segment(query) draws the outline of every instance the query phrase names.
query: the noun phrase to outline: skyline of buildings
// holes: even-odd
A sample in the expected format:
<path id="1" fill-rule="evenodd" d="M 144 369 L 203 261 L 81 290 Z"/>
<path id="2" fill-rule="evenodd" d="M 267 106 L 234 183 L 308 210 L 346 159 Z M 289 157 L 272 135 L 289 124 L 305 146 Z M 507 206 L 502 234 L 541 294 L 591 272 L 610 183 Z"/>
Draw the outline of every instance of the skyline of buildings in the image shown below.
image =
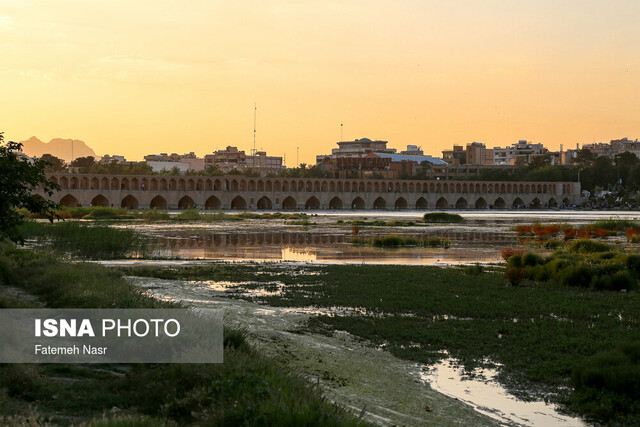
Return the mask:
<path id="1" fill-rule="evenodd" d="M 627 139 L 626 137 L 605 143 L 577 144 L 575 149 L 551 151 L 541 143 L 535 143 L 522 139 L 508 146 L 488 148 L 484 143 L 474 141 L 464 145 L 455 145 L 450 149 L 442 150 L 442 158 L 425 154 L 419 146 L 411 144 L 398 153 L 398 149 L 387 146 L 389 141 L 365 138 L 336 142 L 338 147 L 331 150 L 331 154 L 316 155 L 316 166 L 321 170 L 334 172 L 337 177 L 347 177 L 356 172 L 359 176 L 376 175 L 392 178 L 407 175 L 425 174 L 435 177 L 466 176 L 479 174 L 481 169 L 526 166 L 540 156 L 547 156 L 542 164 L 557 165 L 574 165 L 578 151 L 585 149 L 593 153 L 595 157 L 602 156 L 612 158 L 623 152 L 630 152 L 640 157 L 640 141 Z M 228 146 L 199 158 L 194 152 L 182 154 L 172 153 L 149 154 L 144 156 L 144 161 L 156 172 L 178 168 L 181 173 L 204 170 L 212 165 L 224 173 L 235 170 L 242 171 L 252 169 L 263 175 L 279 172 L 287 168 L 282 157 L 268 155 L 266 151 L 251 150 L 250 155 L 234 146 Z M 105 154 L 98 162 L 104 164 L 111 162 L 133 165 L 139 162 L 126 160 L 125 156 Z"/>

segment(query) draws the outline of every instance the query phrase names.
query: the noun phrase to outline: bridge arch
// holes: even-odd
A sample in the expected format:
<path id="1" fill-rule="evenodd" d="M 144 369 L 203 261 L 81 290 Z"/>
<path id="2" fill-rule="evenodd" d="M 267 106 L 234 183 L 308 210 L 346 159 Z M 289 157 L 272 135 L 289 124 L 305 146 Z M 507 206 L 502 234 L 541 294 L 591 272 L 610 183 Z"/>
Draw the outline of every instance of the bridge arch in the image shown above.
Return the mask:
<path id="1" fill-rule="evenodd" d="M 373 209 L 386 209 L 387 205 L 387 204 L 384 198 L 380 197 L 379 197 L 374 201 L 373 205 Z"/>
<path id="2" fill-rule="evenodd" d="M 90 202 L 92 206 L 96 206 L 107 207 L 109 206 L 109 202 L 107 198 L 100 194 L 96 196 Z"/>
<path id="3" fill-rule="evenodd" d="M 151 200 L 150 205 L 149 207 L 153 209 L 166 209 L 167 207 L 167 202 L 162 196 L 158 195 Z"/>
<path id="4" fill-rule="evenodd" d="M 136 209 L 139 207 L 139 203 L 137 199 L 131 195 L 127 195 L 121 202 L 121 208 L 132 209 Z"/>
<path id="5" fill-rule="evenodd" d="M 408 204 L 407 203 L 406 199 L 402 198 L 404 197 L 400 197 L 396 200 L 395 205 L 395 209 L 407 209 Z"/>
<path id="6" fill-rule="evenodd" d="M 557 201 L 553 198 L 553 197 L 549 199 L 548 203 L 548 207 L 553 208 L 557 207 L 558 205 Z"/>
<path id="7" fill-rule="evenodd" d="M 221 202 L 219 198 L 215 196 L 210 196 L 205 202 L 205 209 L 210 210 L 217 210 L 221 209 Z"/>
<path id="8" fill-rule="evenodd" d="M 466 199 L 462 197 L 460 197 L 456 202 L 455 206 L 457 210 L 458 209 L 467 209 L 468 205 L 468 203 Z"/>
<path id="9" fill-rule="evenodd" d="M 336 196 L 331 199 L 329 203 L 329 209 L 341 209 L 343 208 L 343 204 L 342 200 L 338 197 Z"/>
<path id="10" fill-rule="evenodd" d="M 536 197 L 536 198 L 533 199 L 530 205 L 533 208 L 540 208 L 542 205 L 540 199 Z"/>
<path id="11" fill-rule="evenodd" d="M 68 194 L 62 198 L 59 203 L 63 206 L 68 207 L 76 207 L 79 205 L 79 201 L 72 195 Z"/>
<path id="12" fill-rule="evenodd" d="M 505 201 L 500 197 L 498 197 L 495 201 L 493 205 L 494 208 L 497 209 L 505 209 L 506 205 Z"/>
<path id="13" fill-rule="evenodd" d="M 352 209 L 357 209 L 361 210 L 365 208 L 365 204 L 363 199 L 360 197 L 358 196 L 354 198 L 351 204 Z"/>
<path id="14" fill-rule="evenodd" d="M 256 205 L 257 209 L 262 210 L 268 210 L 272 209 L 272 204 L 271 200 L 268 197 L 264 196 L 258 200 Z"/>
<path id="15" fill-rule="evenodd" d="M 446 198 L 442 197 L 441 197 L 437 200 L 436 204 L 436 208 L 439 209 L 448 209 L 449 207 L 449 203 Z"/>
<path id="16" fill-rule="evenodd" d="M 245 210 L 247 207 L 246 201 L 243 197 L 239 196 L 236 196 L 231 202 L 230 206 L 232 210 Z"/>
<path id="17" fill-rule="evenodd" d="M 316 210 L 320 209 L 320 201 L 314 196 L 313 196 L 309 198 L 305 204 L 305 209 Z"/>
<path id="18" fill-rule="evenodd" d="M 178 209 L 183 210 L 187 209 L 191 209 L 195 207 L 195 203 L 193 199 L 185 194 L 178 202 Z"/>
<path id="19" fill-rule="evenodd" d="M 518 197 L 513 201 L 513 205 L 512 203 L 513 208 L 520 208 L 524 207 L 524 202 Z"/>
<path id="20" fill-rule="evenodd" d="M 487 207 L 487 203 L 485 199 L 481 197 L 477 199 L 475 203 L 475 209 L 486 209 Z"/>
<path id="21" fill-rule="evenodd" d="M 420 197 L 416 202 L 415 208 L 418 209 L 428 209 L 428 204 L 427 200 L 423 197 Z"/>
<path id="22" fill-rule="evenodd" d="M 293 197 L 289 196 L 282 201 L 282 209 L 287 210 L 293 210 L 297 208 L 297 204 L 296 200 Z"/>

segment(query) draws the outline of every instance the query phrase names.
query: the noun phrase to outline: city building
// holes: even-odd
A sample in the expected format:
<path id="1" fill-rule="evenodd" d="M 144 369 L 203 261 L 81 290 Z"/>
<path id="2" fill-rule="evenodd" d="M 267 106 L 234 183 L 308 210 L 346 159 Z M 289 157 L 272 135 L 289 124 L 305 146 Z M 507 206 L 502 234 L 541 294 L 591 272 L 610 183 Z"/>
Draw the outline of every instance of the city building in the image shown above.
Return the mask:
<path id="1" fill-rule="evenodd" d="M 186 167 L 183 165 L 172 165 L 169 163 L 183 163 L 187 165 L 185 170 L 190 170 L 199 171 L 204 170 L 205 164 L 205 160 L 196 156 L 194 152 L 184 154 L 180 155 L 176 153 L 169 155 L 167 153 L 155 154 L 144 156 L 144 160 L 156 171 L 156 168 L 161 167 L 167 170 L 171 170 L 174 166 L 179 168 L 181 171 Z"/>
<path id="2" fill-rule="evenodd" d="M 454 145 L 451 150 L 443 150 L 442 153 L 443 154 L 442 159 L 446 162 L 453 165 L 466 164 L 466 158 L 467 156 L 465 148 L 461 145 Z"/>
<path id="3" fill-rule="evenodd" d="M 268 156 L 265 151 L 258 151 L 252 155 L 248 155 L 243 151 L 238 150 L 238 148 L 233 146 L 227 146 L 226 149 L 217 151 L 204 157 L 204 163 L 206 167 L 214 166 L 225 172 L 235 169 L 242 170 L 250 168 L 258 170 L 265 173 L 272 172 L 280 172 L 283 168 L 283 159 L 279 156 Z"/>
<path id="4" fill-rule="evenodd" d="M 536 156 L 548 154 L 550 152 L 540 143 L 535 144 L 524 140 L 520 140 L 508 147 L 494 147 L 493 150 L 494 165 L 526 165 L 530 163 L 531 159 Z"/>
<path id="5" fill-rule="evenodd" d="M 337 143 L 338 148 L 332 149 L 331 155 L 316 155 L 316 164 L 320 164 L 328 159 L 335 160 L 339 158 L 352 157 L 362 157 L 374 152 L 396 153 L 395 149 L 387 148 L 388 141 L 378 140 L 372 140 L 368 138 L 363 138 L 350 141 L 341 141 Z"/>
<path id="6" fill-rule="evenodd" d="M 120 155 L 112 155 L 106 154 L 99 159 L 99 163 L 103 164 L 107 164 L 115 161 L 117 163 L 123 163 L 127 162 L 124 156 Z"/>
<path id="7" fill-rule="evenodd" d="M 632 153 L 640 158 L 640 141 L 636 140 L 629 140 L 627 137 L 615 140 L 612 140 L 608 143 L 597 142 L 599 143 L 584 144 L 581 149 L 586 149 L 593 153 L 597 157 L 603 156 L 614 159 L 616 155 L 626 152 Z M 563 164 L 572 165 L 575 161 L 577 153 L 581 150 L 580 144 L 576 144 L 576 149 L 568 149 L 564 155 Z"/>

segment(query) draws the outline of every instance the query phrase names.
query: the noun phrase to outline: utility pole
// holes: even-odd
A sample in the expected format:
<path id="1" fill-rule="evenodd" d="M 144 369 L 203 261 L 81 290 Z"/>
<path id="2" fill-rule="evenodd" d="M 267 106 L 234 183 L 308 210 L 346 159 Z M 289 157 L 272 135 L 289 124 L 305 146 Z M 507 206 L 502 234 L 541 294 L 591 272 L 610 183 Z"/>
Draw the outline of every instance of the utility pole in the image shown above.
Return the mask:
<path id="1" fill-rule="evenodd" d="M 340 140 L 342 143 L 343 139 L 343 123 L 341 123 L 340 126 Z"/>
<path id="2" fill-rule="evenodd" d="M 72 163 L 74 159 L 74 142 L 72 138 L 71 140 L 71 158 L 72 160 L 71 159 Z"/>
<path id="3" fill-rule="evenodd" d="M 296 147 L 296 167 L 299 167 L 299 147 Z"/>

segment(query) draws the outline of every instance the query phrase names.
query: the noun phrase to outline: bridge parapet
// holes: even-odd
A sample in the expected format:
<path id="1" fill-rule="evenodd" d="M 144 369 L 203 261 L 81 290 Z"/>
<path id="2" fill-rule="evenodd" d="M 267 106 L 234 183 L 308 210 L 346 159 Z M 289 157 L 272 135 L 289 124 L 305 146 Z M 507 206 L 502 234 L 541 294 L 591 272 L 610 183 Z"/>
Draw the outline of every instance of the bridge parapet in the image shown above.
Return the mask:
<path id="1" fill-rule="evenodd" d="M 348 179 L 280 178 L 260 178 L 237 176 L 211 176 L 116 175 L 48 174 L 49 179 L 60 185 L 61 190 L 50 198 L 66 206 L 109 206 L 131 208 L 185 209 L 193 207 L 208 209 L 450 209 L 500 209 L 522 207 L 553 207 L 570 206 L 580 201 L 580 184 L 571 182 L 448 181 L 426 180 Z"/>

